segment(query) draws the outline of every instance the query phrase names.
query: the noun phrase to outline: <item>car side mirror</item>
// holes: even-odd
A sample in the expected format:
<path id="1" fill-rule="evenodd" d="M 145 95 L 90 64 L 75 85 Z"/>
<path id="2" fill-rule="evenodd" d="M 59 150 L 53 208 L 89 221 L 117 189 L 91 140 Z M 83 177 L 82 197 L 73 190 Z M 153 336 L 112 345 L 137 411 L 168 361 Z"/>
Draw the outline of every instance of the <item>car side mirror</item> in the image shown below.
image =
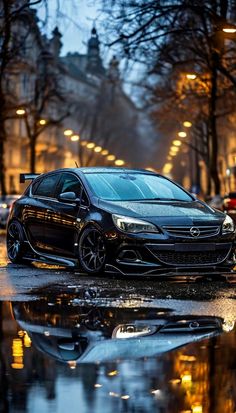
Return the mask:
<path id="1" fill-rule="evenodd" d="M 58 200 L 65 203 L 80 203 L 80 199 L 75 196 L 77 195 L 73 192 L 63 192 L 65 193 L 61 193 L 58 197 Z"/>

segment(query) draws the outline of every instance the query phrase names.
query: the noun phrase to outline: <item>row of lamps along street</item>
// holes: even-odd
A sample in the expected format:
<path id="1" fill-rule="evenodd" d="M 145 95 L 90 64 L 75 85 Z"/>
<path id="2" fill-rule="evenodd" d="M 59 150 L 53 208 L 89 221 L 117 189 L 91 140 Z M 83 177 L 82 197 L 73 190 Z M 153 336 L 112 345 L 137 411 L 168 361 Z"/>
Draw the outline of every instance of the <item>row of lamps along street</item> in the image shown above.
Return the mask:
<path id="1" fill-rule="evenodd" d="M 97 145 L 93 142 L 89 142 L 85 140 L 80 140 L 80 138 L 79 134 L 73 133 L 75 132 L 71 129 L 65 129 L 64 132 L 64 136 L 69 137 L 72 142 L 79 142 L 79 143 L 82 147 L 86 147 L 87 149 L 92 150 L 97 154 L 101 154 L 102 156 L 106 157 L 107 161 L 112 162 L 117 166 L 123 166 L 125 165 L 125 161 L 121 159 L 117 159 L 115 155 L 111 154 L 107 149 L 103 148 L 99 145 Z M 22 116 L 26 115 L 26 110 L 23 108 L 19 108 L 15 111 L 18 116 Z M 38 123 L 42 126 L 45 126 L 47 122 L 45 119 L 40 119 Z"/>
<path id="2" fill-rule="evenodd" d="M 93 150 L 95 153 L 100 154 L 105 157 L 106 157 L 107 161 L 112 162 L 117 166 L 123 166 L 125 165 L 125 161 L 121 159 L 116 159 L 116 155 L 110 154 L 108 150 L 104 148 L 103 148 L 99 145 L 97 145 L 93 142 L 89 142 L 85 140 L 80 140 L 80 136 L 79 135 L 74 133 L 75 132 L 71 129 L 65 129 L 64 131 L 64 135 L 68 137 L 70 137 L 71 141 L 76 142 L 80 141 L 79 144 L 83 147 L 85 147 L 90 150 Z"/>
<path id="3" fill-rule="evenodd" d="M 171 162 L 176 155 L 177 155 L 182 144 L 182 140 L 178 139 L 174 139 L 172 142 L 172 146 L 171 146 L 167 157 L 167 161 L 164 166 L 163 169 L 163 174 L 167 174 L 166 175 L 170 174 L 171 171 L 173 167 L 173 163 Z M 187 132 L 183 130 L 182 130 L 178 132 L 178 138 L 186 138 L 187 136 Z M 190 128 L 192 127 L 192 123 L 189 121 L 185 121 L 184 120 L 183 125 L 186 128 Z"/>

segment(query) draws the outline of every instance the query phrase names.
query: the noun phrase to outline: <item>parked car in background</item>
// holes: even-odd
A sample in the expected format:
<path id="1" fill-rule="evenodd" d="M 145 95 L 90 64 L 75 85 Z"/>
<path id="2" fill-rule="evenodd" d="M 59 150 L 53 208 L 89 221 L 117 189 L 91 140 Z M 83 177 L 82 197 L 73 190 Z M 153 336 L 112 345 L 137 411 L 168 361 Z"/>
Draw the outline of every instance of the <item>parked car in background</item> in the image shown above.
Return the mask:
<path id="1" fill-rule="evenodd" d="M 223 203 L 223 209 L 227 214 L 231 216 L 234 221 L 236 221 L 236 192 L 231 192 L 224 198 Z"/>
<path id="2" fill-rule="evenodd" d="M 224 198 L 220 195 L 216 195 L 214 196 L 208 201 L 207 202 L 210 206 L 217 209 L 221 211 L 223 211 L 223 200 Z"/>
<path id="3" fill-rule="evenodd" d="M 71 168 L 55 170 L 35 177 L 24 193 L 14 204 L 9 216 L 7 232 L 7 249 L 9 259 L 15 263 L 34 261 L 41 261 L 79 268 L 89 274 L 100 274 L 104 269 L 122 274 L 137 274 L 195 272 L 229 272 L 235 265 L 235 226 L 232 219 L 224 213 L 216 210 L 195 198 L 181 187 L 162 175 L 144 170 L 122 168 Z"/>
<path id="4" fill-rule="evenodd" d="M 7 224 L 7 220 L 9 215 L 10 209 L 14 201 L 19 198 L 20 195 L 7 195 L 3 197 L 2 195 L 0 198 L 0 228 L 5 228 Z"/>

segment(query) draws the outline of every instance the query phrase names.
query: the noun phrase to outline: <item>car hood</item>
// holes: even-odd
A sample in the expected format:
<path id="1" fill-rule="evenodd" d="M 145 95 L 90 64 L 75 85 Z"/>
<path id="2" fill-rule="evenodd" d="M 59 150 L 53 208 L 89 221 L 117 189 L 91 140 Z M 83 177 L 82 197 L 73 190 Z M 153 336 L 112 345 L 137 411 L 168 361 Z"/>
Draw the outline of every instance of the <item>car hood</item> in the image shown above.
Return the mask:
<path id="1" fill-rule="evenodd" d="M 205 204 L 197 200 L 191 202 L 173 201 L 164 202 L 164 201 L 110 201 L 99 200 L 99 207 L 106 211 L 111 213 L 147 219 L 152 222 L 156 222 L 165 224 L 169 224 L 173 219 L 176 225 L 181 224 L 185 224 L 196 225 L 204 222 L 215 223 L 219 224 L 219 220 L 223 221 L 225 215 L 219 211 L 217 211 Z"/>

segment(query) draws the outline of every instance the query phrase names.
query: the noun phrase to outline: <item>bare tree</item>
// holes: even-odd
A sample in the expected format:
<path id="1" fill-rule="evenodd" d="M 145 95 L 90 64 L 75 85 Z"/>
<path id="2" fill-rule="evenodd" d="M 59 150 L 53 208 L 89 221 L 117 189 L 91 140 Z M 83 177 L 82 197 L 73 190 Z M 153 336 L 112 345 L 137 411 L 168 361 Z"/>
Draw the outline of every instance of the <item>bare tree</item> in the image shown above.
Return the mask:
<path id="1" fill-rule="evenodd" d="M 232 99 L 232 88 L 235 100 L 236 75 L 235 64 L 235 42 L 231 42 L 226 48 L 224 34 L 222 29 L 230 24 L 230 18 L 235 15 L 235 2 L 230 0 L 203 1 L 199 0 L 193 2 L 188 0 L 166 2 L 161 0 L 131 1 L 119 0 L 115 2 L 104 2 L 104 9 L 112 6 L 113 14 L 113 21 L 107 23 L 110 37 L 115 28 L 115 35 L 109 45 L 121 44 L 124 55 L 129 59 L 133 59 L 146 66 L 152 83 L 159 84 L 165 76 L 178 72 L 194 72 L 202 77 L 207 74 L 208 78 L 209 90 L 207 105 L 209 140 L 209 148 L 210 152 L 209 163 L 210 174 L 214 184 L 214 193 L 220 193 L 220 184 L 217 161 L 218 157 L 218 111 L 220 104 L 220 100 L 226 89 L 231 91 Z"/>
<path id="2" fill-rule="evenodd" d="M 7 137 L 6 122 L 14 109 L 15 103 L 11 93 L 9 93 L 9 75 L 11 72 L 13 63 L 16 62 L 22 51 L 29 32 L 26 31 L 24 36 L 20 39 L 16 32 L 14 36 L 14 29 L 20 20 L 24 18 L 25 11 L 30 7 L 46 1 L 47 0 L 23 0 L 17 3 L 13 0 L 0 0 L 0 40 L 1 38 L 0 47 L 0 184 L 2 195 L 6 195 L 5 168 L 5 144 Z"/>

